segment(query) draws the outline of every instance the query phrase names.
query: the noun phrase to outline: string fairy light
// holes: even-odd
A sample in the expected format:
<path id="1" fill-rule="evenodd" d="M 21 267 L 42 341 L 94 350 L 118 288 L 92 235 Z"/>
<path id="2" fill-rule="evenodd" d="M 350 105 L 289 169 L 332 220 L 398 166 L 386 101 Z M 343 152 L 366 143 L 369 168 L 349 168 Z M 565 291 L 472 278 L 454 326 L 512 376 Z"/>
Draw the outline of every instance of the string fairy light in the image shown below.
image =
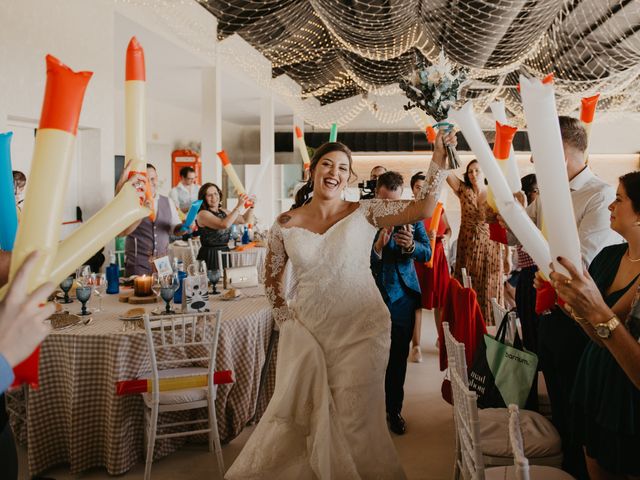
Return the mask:
<path id="1" fill-rule="evenodd" d="M 476 111 L 489 123 L 490 115 L 485 114 L 488 104 L 497 99 L 503 100 L 513 123 L 523 127 L 521 100 L 516 87 L 519 74 L 542 77 L 553 71 L 558 111 L 563 114 L 575 114 L 583 97 L 600 91 L 599 119 L 621 111 L 640 111 L 640 91 L 636 87 L 640 78 L 640 2 L 625 0 L 536 0 L 475 0 L 453 3 L 443 0 L 407 0 L 392 2 L 357 2 L 342 0 L 274 0 L 267 2 L 256 0 L 114 0 L 145 10 L 173 31 L 176 36 L 202 54 L 236 67 L 263 88 L 273 90 L 304 122 L 327 129 L 332 123 L 344 125 L 366 110 L 383 123 L 392 124 L 410 116 L 420 129 L 426 121 L 414 112 L 402 109 L 406 101 L 397 85 L 398 80 L 411 76 L 417 51 L 433 63 L 442 49 L 452 64 L 468 68 L 470 81 L 462 93 L 464 99 L 473 99 Z M 194 6 L 208 10 L 217 20 L 217 29 L 186 14 Z"/>

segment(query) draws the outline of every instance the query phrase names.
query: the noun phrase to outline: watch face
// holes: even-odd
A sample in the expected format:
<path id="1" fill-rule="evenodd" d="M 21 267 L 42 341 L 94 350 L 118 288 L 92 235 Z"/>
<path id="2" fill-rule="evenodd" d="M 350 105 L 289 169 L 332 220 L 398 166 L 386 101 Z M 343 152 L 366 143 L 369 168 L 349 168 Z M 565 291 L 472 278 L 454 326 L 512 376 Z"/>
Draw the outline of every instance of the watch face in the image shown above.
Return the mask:
<path id="1" fill-rule="evenodd" d="M 598 325 L 596 328 L 596 332 L 599 337 L 604 338 L 609 338 L 611 334 L 611 330 L 605 325 Z"/>

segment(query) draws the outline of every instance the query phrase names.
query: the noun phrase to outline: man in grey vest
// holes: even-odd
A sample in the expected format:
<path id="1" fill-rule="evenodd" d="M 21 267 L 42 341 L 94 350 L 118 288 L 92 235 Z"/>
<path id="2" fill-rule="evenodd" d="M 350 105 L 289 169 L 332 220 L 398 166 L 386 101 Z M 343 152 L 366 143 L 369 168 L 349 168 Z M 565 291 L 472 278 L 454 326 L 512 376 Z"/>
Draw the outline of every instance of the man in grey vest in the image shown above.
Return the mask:
<path id="1" fill-rule="evenodd" d="M 168 255 L 169 238 L 171 234 L 179 236 L 191 231 L 185 232 L 181 231 L 182 226 L 175 203 L 168 197 L 157 194 L 157 185 L 158 177 L 155 167 L 151 164 L 147 164 L 147 176 L 154 200 L 155 221 L 152 221 L 147 217 L 133 224 L 120 235 L 127 235 L 125 246 L 125 265 L 126 275 L 150 275 L 152 271 L 153 260 Z M 123 176 L 129 175 L 124 169 Z"/>

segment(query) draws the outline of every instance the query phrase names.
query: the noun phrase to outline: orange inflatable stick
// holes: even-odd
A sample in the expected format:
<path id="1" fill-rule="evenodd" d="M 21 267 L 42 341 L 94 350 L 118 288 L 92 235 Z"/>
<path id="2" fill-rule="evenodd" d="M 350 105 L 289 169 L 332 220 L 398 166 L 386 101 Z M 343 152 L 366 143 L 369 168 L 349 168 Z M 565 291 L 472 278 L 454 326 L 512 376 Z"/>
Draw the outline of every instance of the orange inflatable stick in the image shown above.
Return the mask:
<path id="1" fill-rule="evenodd" d="M 16 272 L 30 253 L 37 249 L 40 253 L 32 273 L 27 281 L 26 291 L 30 292 L 48 280 L 58 248 L 62 219 L 63 204 L 67 187 L 73 152 L 82 104 L 87 85 L 92 75 L 92 72 L 75 72 L 51 55 L 46 55 L 47 78 L 39 126 L 37 131 L 25 197 L 24 208 L 12 252 L 9 280 L 12 282 Z M 39 349 L 36 349 L 28 358 L 14 367 L 14 385 L 25 383 L 37 386 L 38 378 Z M 0 296 L 5 296 L 6 288 Z"/>
<path id="2" fill-rule="evenodd" d="M 495 157 L 498 162 L 508 161 L 512 144 L 517 128 L 509 125 L 501 124 L 500 122 L 496 122 L 496 136 L 493 151 Z"/>
<path id="3" fill-rule="evenodd" d="M 599 99 L 600 92 L 594 95 L 589 97 L 582 98 L 581 101 L 580 119 L 587 133 L 588 146 L 593 121 L 595 116 L 596 107 Z M 589 153 L 585 152 L 585 156 Z"/>
<path id="4" fill-rule="evenodd" d="M 593 121 L 598 100 L 599 100 L 599 93 L 596 93 L 594 96 L 586 97 L 581 99 L 581 104 L 580 119 L 583 123 L 587 124 L 591 124 Z"/>
<path id="5" fill-rule="evenodd" d="M 229 159 L 228 156 L 224 150 L 220 150 L 217 154 L 220 159 L 224 169 L 238 194 L 247 194 L 242 182 L 238 176 L 236 171 Z M 253 202 L 249 201 L 245 202 L 245 209 L 253 205 Z"/>
<path id="6" fill-rule="evenodd" d="M 435 143 L 436 138 L 437 134 L 434 128 L 430 125 L 428 125 L 425 130 L 426 132 L 427 141 L 432 144 Z"/>
<path id="7" fill-rule="evenodd" d="M 79 121 L 80 112 L 87 84 L 92 76 L 92 72 L 85 71 L 74 72 L 52 55 L 46 55 L 47 69 L 47 80 L 39 125 L 39 129 L 57 129 L 76 135 Z"/>
<path id="8" fill-rule="evenodd" d="M 425 263 L 428 268 L 433 268 L 434 255 L 435 249 L 436 240 L 435 235 L 437 233 L 443 209 L 443 205 L 442 202 L 437 202 L 435 209 L 430 220 L 429 228 L 429 232 L 434 232 L 434 235 L 432 239 L 430 239 L 431 253 L 431 257 L 428 262 Z"/>
<path id="9" fill-rule="evenodd" d="M 147 177 L 146 160 L 146 110 L 145 105 L 146 73 L 144 51 L 136 37 L 132 37 L 128 45 L 126 55 L 125 84 L 125 122 L 126 126 L 125 135 L 125 152 L 126 162 L 132 160 L 129 178 L 136 174 Z M 150 183 L 145 181 L 145 200 L 148 201 L 151 212 L 149 216 L 151 221 L 155 221 L 154 203 Z"/>
<path id="10" fill-rule="evenodd" d="M 493 152 L 495 158 L 506 177 L 512 144 L 517 128 L 508 125 L 504 125 L 496 120 L 496 135 Z M 496 220 L 495 222 L 490 223 L 490 239 L 500 243 L 507 244 L 507 234 L 506 229 L 499 224 Z M 487 200 L 493 210 L 498 211 L 492 192 L 489 189 Z M 493 201 L 490 201 L 490 195 Z"/>
<path id="11" fill-rule="evenodd" d="M 302 130 L 297 126 L 295 128 L 295 133 L 297 140 L 298 147 L 303 160 L 303 164 L 304 170 L 308 170 L 310 167 L 310 160 L 307 148 Z"/>

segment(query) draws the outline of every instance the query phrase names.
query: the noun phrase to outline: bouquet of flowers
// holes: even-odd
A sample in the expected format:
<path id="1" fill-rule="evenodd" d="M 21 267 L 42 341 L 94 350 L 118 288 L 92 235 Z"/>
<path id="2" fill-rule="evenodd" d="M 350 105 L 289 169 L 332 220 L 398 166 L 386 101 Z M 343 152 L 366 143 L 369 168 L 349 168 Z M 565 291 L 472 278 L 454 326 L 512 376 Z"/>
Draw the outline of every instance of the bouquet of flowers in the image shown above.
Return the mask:
<path id="1" fill-rule="evenodd" d="M 399 86 L 403 90 L 409 101 L 404 107 L 406 111 L 415 108 L 419 108 L 438 122 L 435 126 L 451 129 L 452 125 L 444 122 L 448 115 L 449 108 L 454 105 L 460 98 L 460 91 L 467 77 L 466 70 L 452 66 L 445 56 L 442 50 L 436 63 L 430 64 L 422 54 L 417 53 L 417 67 L 410 79 L 400 81 Z M 459 168 L 459 162 L 455 147 L 447 146 L 447 151 L 450 168 Z"/>

